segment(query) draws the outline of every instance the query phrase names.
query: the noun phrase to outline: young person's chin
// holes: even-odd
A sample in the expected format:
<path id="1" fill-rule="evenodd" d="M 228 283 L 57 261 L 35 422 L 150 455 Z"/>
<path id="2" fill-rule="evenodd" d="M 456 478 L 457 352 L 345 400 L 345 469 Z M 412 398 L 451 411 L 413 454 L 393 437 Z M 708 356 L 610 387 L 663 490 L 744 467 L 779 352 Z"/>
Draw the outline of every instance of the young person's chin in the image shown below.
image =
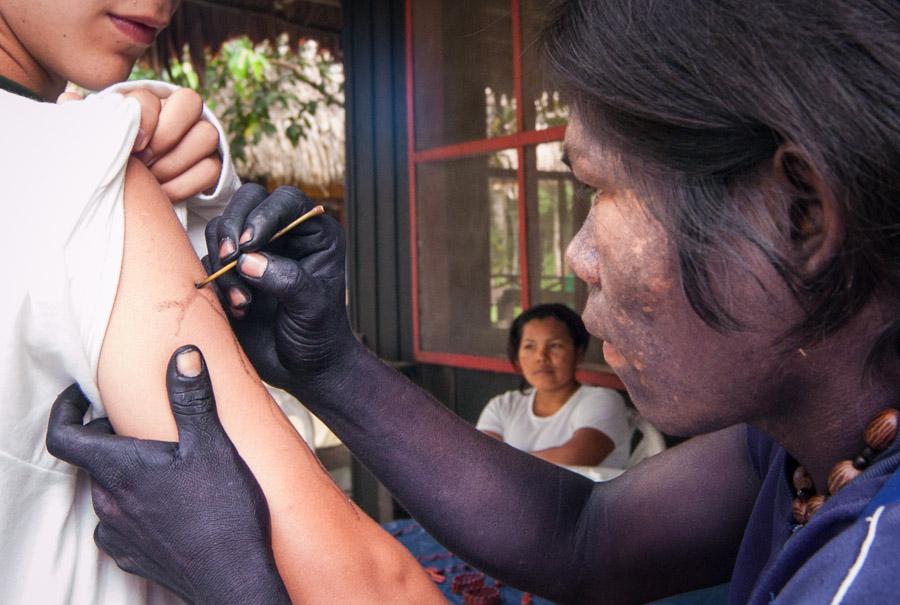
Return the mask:
<path id="1" fill-rule="evenodd" d="M 90 91 L 98 91 L 128 79 L 134 63 L 121 64 L 83 74 L 72 74 L 69 79 L 73 84 Z"/>

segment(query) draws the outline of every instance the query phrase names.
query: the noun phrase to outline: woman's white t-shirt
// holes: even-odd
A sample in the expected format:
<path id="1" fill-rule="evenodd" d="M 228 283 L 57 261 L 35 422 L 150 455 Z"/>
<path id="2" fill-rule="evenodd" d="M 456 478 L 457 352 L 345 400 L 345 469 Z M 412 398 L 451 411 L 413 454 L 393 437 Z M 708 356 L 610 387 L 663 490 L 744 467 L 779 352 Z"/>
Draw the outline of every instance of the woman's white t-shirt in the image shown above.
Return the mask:
<path id="1" fill-rule="evenodd" d="M 518 390 L 509 391 L 491 399 L 480 415 L 477 425 L 478 430 L 495 432 L 503 436 L 503 441 L 521 450 L 530 452 L 560 446 L 569 441 L 577 430 L 583 428 L 594 428 L 606 434 L 615 444 L 615 448 L 602 462 L 603 467 L 625 468 L 630 454 L 630 445 L 633 429 L 630 413 L 622 396 L 612 389 L 582 385 L 558 411 L 546 418 L 534 415 L 533 406 L 535 390 L 531 388 L 522 393 Z"/>
<path id="2" fill-rule="evenodd" d="M 84 473 L 50 455 L 44 446 L 49 409 L 59 392 L 77 381 L 91 402 L 93 415 L 104 415 L 96 379 L 101 346 L 118 285 L 124 240 L 123 194 L 125 169 L 139 126 L 139 108 L 136 101 L 117 94 L 102 94 L 62 105 L 35 102 L 0 90 L 0 197 L 5 223 L 0 245 L 4 262 L 0 331 L 0 604 L 83 605 L 181 602 L 165 590 L 118 569 L 114 561 L 96 549 L 92 536 L 97 520 L 92 508 L 88 479 Z M 199 202 L 205 213 L 217 213 L 237 184 L 235 180 Z M 187 208 L 176 212 L 189 225 Z"/>

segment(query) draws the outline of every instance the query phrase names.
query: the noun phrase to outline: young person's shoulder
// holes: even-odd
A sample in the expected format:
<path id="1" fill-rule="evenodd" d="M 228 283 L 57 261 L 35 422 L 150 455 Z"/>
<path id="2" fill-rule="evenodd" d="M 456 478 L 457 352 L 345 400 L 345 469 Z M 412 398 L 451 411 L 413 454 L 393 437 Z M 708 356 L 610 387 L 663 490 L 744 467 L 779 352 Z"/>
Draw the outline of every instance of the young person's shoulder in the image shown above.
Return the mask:
<path id="1" fill-rule="evenodd" d="M 54 149 L 47 149 L 45 145 L 55 142 L 55 147 L 64 149 L 77 145 L 91 144 L 91 141 L 72 140 L 71 136 L 88 137 L 96 141 L 114 140 L 120 142 L 130 134 L 133 126 L 135 136 L 140 120 L 140 107 L 136 100 L 126 98 L 119 94 L 91 94 L 83 100 L 60 104 L 36 101 L 0 90 L 0 106 L 2 113 L 3 129 L 23 135 L 21 139 L 14 140 L 4 136 L 5 142 L 14 146 L 31 147 L 40 147 L 44 153 L 52 153 Z M 133 145 L 134 139 L 132 134 L 129 143 Z"/>
<path id="2" fill-rule="evenodd" d="M 75 101 L 63 104 L 43 103 L 4 93 L 0 98 L 4 136 L 2 150 L 8 175 L 13 178 L 28 179 L 31 183 L 46 186 L 56 183 L 68 181 L 65 186 L 68 191 L 81 180 L 98 185 L 108 180 L 110 171 L 116 172 L 123 169 L 133 146 L 140 124 L 140 109 L 137 101 L 114 94 L 106 95 L 92 95 L 82 101 Z"/>
<path id="3" fill-rule="evenodd" d="M 116 176 L 124 169 L 139 134 L 140 122 L 140 108 L 137 101 L 118 94 L 89 95 L 82 101 L 74 101 L 55 107 L 55 120 L 60 129 L 57 135 L 60 152 L 73 155 L 62 159 L 69 167 L 80 166 L 88 169 L 99 179 L 98 184 L 103 183 Z"/>
<path id="4" fill-rule="evenodd" d="M 64 237 L 96 203 L 99 197 L 120 196 L 124 181 L 124 172 L 140 126 L 140 108 L 137 101 L 117 95 L 98 95 L 60 105 L 39 102 L 7 94 L 0 97 L 3 139 L 0 145 L 0 163 L 4 168 L 5 191 L 20 210 L 21 218 L 33 221 L 29 228 L 53 229 L 44 233 L 48 237 Z"/>

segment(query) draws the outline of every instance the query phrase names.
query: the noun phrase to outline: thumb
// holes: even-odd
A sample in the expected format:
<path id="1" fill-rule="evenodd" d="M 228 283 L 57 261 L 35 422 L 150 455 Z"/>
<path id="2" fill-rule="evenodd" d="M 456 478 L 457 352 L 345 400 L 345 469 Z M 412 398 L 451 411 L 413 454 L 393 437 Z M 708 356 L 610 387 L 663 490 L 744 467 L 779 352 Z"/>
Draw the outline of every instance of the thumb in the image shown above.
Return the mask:
<path id="1" fill-rule="evenodd" d="M 179 436 L 179 450 L 184 456 L 197 447 L 207 447 L 198 442 L 221 438 L 227 439 L 219 421 L 212 387 L 204 359 L 198 348 L 192 345 L 185 345 L 176 350 L 170 359 L 167 370 L 167 387 L 170 401 Z"/>
<path id="2" fill-rule="evenodd" d="M 238 270 L 243 278 L 260 290 L 273 296 L 281 303 L 290 308 L 293 304 L 302 299 L 301 294 L 306 288 L 308 279 L 306 273 L 298 261 L 266 253 L 257 252 L 241 255 L 238 259 Z"/>

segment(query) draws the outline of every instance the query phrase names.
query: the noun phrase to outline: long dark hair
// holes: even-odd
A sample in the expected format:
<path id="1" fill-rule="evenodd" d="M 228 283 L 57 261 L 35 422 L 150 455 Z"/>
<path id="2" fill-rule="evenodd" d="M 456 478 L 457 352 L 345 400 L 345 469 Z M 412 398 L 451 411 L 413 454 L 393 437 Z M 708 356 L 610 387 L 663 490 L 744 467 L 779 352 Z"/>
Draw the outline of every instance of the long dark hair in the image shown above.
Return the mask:
<path id="1" fill-rule="evenodd" d="M 683 0 L 667 2 L 647 0 L 570 0 L 560 3 L 543 35 L 544 63 L 592 138 L 606 146 L 667 228 L 678 248 L 684 291 L 694 310 L 709 325 L 722 331 L 742 328 L 710 286 L 715 263 L 741 261 L 736 243 L 749 241 L 769 259 L 805 310 L 805 318 L 786 335 L 792 347 L 832 333 L 854 316 L 877 290 L 900 299 L 900 27 L 900 3 L 895 0 Z M 754 225 L 766 211 L 754 186 L 762 166 L 771 163 L 780 145 L 793 144 L 838 199 L 846 228 L 840 253 L 815 276 L 803 276 Z M 900 353 L 900 319 L 894 319 L 884 330 L 869 359 L 870 364 L 890 351 Z"/>
<path id="2" fill-rule="evenodd" d="M 547 303 L 534 306 L 521 313 L 514 319 L 509 331 L 507 346 L 507 354 L 510 361 L 514 366 L 518 367 L 518 352 L 521 344 L 524 327 L 528 322 L 537 319 L 554 318 L 561 322 L 565 325 L 574 345 L 576 352 L 586 352 L 589 343 L 590 335 L 586 328 L 580 315 L 564 304 L 554 303 Z M 519 391 L 524 391 L 529 385 L 523 377 L 519 387 Z"/>

